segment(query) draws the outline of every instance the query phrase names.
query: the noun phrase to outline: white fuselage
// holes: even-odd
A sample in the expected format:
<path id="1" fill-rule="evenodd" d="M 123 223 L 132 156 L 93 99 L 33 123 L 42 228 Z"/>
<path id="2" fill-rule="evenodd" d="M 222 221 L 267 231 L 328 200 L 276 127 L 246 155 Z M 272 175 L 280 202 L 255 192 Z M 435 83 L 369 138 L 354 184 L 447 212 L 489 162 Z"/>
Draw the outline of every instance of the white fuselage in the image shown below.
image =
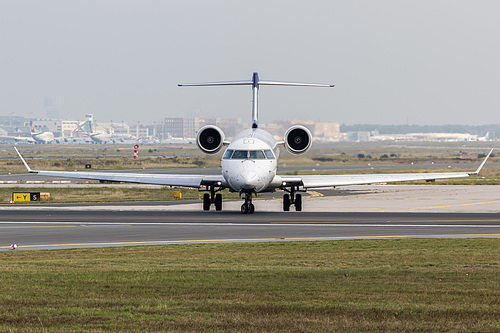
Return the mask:
<path id="1" fill-rule="evenodd" d="M 222 170 L 222 174 L 232 191 L 251 191 L 260 192 L 266 190 L 276 176 L 279 151 L 277 144 L 272 135 L 265 131 L 257 128 L 258 129 L 248 129 L 238 134 L 229 145 L 224 154 L 221 162 Z"/>
<path id="2" fill-rule="evenodd" d="M 110 134 L 103 132 L 96 132 L 98 133 L 94 133 L 90 134 L 90 138 L 94 141 L 99 143 L 110 142 L 115 142 L 120 141 L 118 142 L 123 142 L 126 140 L 134 140 L 134 139 L 131 135 L 125 134 Z"/>
<path id="3" fill-rule="evenodd" d="M 55 139 L 53 132 L 48 132 L 34 133 L 32 132 L 31 136 L 35 141 L 43 143 L 48 143 L 54 141 Z"/>

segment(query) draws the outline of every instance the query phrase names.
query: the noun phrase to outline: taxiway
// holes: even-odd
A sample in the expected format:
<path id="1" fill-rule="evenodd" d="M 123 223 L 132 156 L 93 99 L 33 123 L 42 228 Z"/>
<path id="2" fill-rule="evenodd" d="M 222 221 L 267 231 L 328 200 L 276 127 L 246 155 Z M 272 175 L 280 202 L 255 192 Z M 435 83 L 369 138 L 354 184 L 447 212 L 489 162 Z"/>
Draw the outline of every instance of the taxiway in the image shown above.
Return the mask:
<path id="1" fill-rule="evenodd" d="M 224 202 L 224 212 L 202 212 L 200 202 L 148 204 L 138 203 L 118 204 L 44 205 L 28 206 L 24 205 L 0 206 L 0 249 L 7 250 L 12 243 L 18 244 L 20 250 L 93 247 L 189 243 L 296 241 L 356 239 L 386 239 L 416 237 L 436 237 L 443 238 L 466 237 L 500 237 L 500 188 L 496 186 L 461 186 L 399 185 L 395 186 L 355 186 L 332 191 L 314 192 L 304 202 L 305 212 L 281 212 L 281 199 L 255 200 L 257 211 L 254 215 L 242 215 L 239 211 L 239 200 Z"/>

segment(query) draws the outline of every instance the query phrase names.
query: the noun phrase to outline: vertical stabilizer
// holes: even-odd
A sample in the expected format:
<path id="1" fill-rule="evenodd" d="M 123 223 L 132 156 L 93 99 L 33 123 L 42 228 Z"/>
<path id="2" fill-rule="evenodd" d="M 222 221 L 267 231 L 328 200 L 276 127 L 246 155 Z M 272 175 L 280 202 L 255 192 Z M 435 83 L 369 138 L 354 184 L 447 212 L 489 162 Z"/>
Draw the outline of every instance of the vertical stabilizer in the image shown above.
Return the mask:
<path id="1" fill-rule="evenodd" d="M 254 72 L 253 75 L 252 86 L 253 84 L 253 93 L 252 114 L 252 128 L 258 128 L 258 97 L 259 81 L 259 77 L 257 72 Z"/>
<path id="2" fill-rule="evenodd" d="M 195 83 L 178 84 L 178 86 L 215 86 L 238 85 L 251 85 L 253 92 L 252 115 L 252 128 L 258 128 L 258 91 L 260 85 L 291 86 L 296 86 L 319 87 L 334 87 L 334 85 L 328 84 L 307 83 L 295 82 L 269 81 L 264 80 L 260 80 L 257 72 L 254 72 L 253 75 L 252 80 L 232 81 L 215 82 Z"/>

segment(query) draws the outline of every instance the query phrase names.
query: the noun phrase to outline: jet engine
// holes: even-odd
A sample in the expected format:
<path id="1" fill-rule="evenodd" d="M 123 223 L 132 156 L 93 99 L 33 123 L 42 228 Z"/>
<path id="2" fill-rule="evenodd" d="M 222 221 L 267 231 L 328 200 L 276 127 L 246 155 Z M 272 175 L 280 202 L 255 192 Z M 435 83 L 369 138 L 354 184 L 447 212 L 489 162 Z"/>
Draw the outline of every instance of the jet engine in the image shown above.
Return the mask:
<path id="1" fill-rule="evenodd" d="M 295 125 L 288 129 L 285 135 L 284 139 L 285 143 L 284 146 L 290 153 L 295 154 L 301 154 L 306 152 L 310 148 L 312 141 L 312 135 L 309 130 L 305 127 L 300 125 Z"/>
<path id="2" fill-rule="evenodd" d="M 214 154 L 220 151 L 221 147 L 222 148 L 225 136 L 222 130 L 216 126 L 212 125 L 208 125 L 201 128 L 198 132 L 196 138 L 196 142 L 199 148 L 205 153 L 210 154 Z"/>

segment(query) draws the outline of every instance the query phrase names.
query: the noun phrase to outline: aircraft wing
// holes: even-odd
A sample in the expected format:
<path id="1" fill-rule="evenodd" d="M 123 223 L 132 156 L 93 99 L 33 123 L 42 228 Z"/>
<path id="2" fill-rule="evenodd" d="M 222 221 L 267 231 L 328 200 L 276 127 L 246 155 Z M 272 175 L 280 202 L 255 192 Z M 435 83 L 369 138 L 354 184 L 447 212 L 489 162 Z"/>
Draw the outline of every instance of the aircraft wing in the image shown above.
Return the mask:
<path id="1" fill-rule="evenodd" d="M 34 143 L 37 141 L 30 137 L 12 136 L 4 135 L 0 135 L 0 140 L 13 140 L 17 142 L 27 142 Z"/>
<path id="2" fill-rule="evenodd" d="M 473 172 L 455 172 L 433 173 L 406 173 L 384 174 L 362 174 L 340 175 L 317 175 L 277 176 L 277 180 L 273 181 L 273 183 L 299 186 L 306 188 L 315 188 L 339 186 L 368 184 L 394 182 L 408 181 L 446 179 L 466 177 L 478 174 L 493 150 L 492 149 L 477 169 Z"/>
<path id="3" fill-rule="evenodd" d="M 30 173 L 35 173 L 41 176 L 50 176 L 70 178 L 84 179 L 117 182 L 124 182 L 161 185 L 187 187 L 199 188 L 203 186 L 211 185 L 223 187 L 227 187 L 225 179 L 220 175 L 199 175 L 177 174 L 148 174 L 107 172 L 63 171 L 48 171 L 32 170 L 28 165 L 17 149 L 15 148 L 23 163 Z"/>
<path id="4" fill-rule="evenodd" d="M 472 173 L 462 172 L 450 173 L 412 173 L 390 174 L 363 174 L 341 175 L 314 175 L 292 176 L 281 176 L 282 182 L 293 184 L 297 184 L 306 188 L 314 188 L 338 186 L 355 185 L 405 181 L 428 180 L 443 179 L 452 178 L 467 177 Z"/>

